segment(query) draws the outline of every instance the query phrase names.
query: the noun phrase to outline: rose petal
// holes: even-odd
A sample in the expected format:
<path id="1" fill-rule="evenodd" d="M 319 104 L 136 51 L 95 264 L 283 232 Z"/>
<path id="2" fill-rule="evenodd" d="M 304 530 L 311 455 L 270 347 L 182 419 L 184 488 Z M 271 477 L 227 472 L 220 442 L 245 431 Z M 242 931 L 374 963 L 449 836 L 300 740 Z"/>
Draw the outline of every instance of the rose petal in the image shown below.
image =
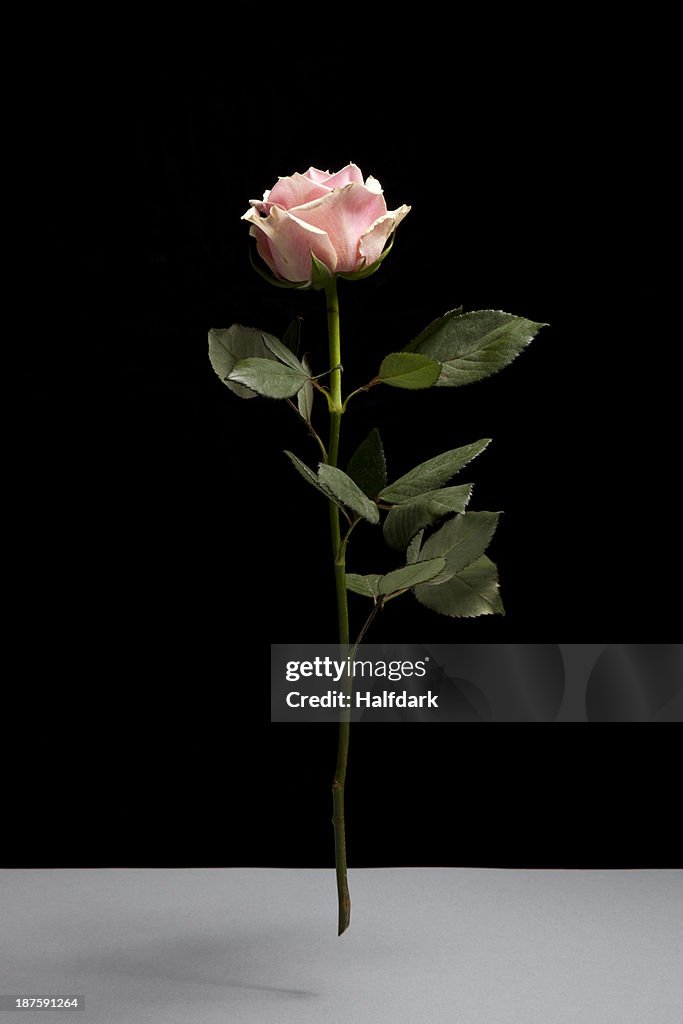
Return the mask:
<path id="1" fill-rule="evenodd" d="M 337 262 L 334 249 L 325 231 L 321 229 L 303 222 L 293 215 L 277 206 L 273 206 L 268 216 L 263 219 L 253 208 L 241 218 L 248 221 L 255 230 L 265 235 L 269 243 L 270 252 L 273 262 L 266 261 L 279 276 L 289 281 L 300 282 L 311 280 L 311 251 L 334 272 Z"/>
<path id="2" fill-rule="evenodd" d="M 270 247 L 270 243 L 266 234 L 258 227 L 254 222 L 250 227 L 249 234 L 256 239 L 256 246 L 258 254 L 273 272 L 277 274 L 276 266 L 272 255 L 272 251 Z"/>
<path id="3" fill-rule="evenodd" d="M 311 167 L 304 173 L 304 176 L 317 183 L 324 183 L 330 176 L 330 170 L 324 171 Z"/>
<path id="4" fill-rule="evenodd" d="M 370 191 L 363 185 L 354 182 L 335 190 L 324 197 L 292 211 L 298 219 L 325 232 L 337 256 L 336 266 L 329 268 L 340 272 L 349 272 L 358 268 L 362 258 L 359 248 L 359 240 L 387 212 L 384 197 Z"/>
<path id="5" fill-rule="evenodd" d="M 377 260 L 383 251 L 389 237 L 411 209 L 411 206 L 403 205 L 395 211 L 390 211 L 378 218 L 362 236 L 360 240 L 360 253 L 365 259 L 365 265 L 369 266 Z"/>
<path id="6" fill-rule="evenodd" d="M 359 168 L 353 163 L 349 163 L 348 165 L 325 180 L 324 184 L 329 188 L 337 188 L 342 187 L 353 182 L 363 184 L 363 175 Z"/>
<path id="7" fill-rule="evenodd" d="M 270 191 L 267 201 L 263 202 L 267 213 L 273 204 L 279 205 L 286 209 L 301 205 L 326 195 L 330 190 L 327 186 L 313 181 L 309 178 L 296 172 L 293 176 L 281 177 L 276 184 Z"/>

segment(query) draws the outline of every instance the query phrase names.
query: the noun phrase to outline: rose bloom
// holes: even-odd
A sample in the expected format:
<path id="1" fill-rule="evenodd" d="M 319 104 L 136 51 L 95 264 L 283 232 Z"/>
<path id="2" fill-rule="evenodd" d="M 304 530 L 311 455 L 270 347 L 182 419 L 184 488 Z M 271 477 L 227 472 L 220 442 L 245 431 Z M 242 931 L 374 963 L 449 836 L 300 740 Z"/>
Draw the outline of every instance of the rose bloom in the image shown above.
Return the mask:
<path id="1" fill-rule="evenodd" d="M 304 173 L 279 178 L 273 188 L 265 192 L 262 200 L 251 200 L 249 210 L 242 218 L 250 223 L 250 235 L 256 238 L 257 252 L 278 278 L 293 282 L 311 282 L 311 252 L 333 273 L 350 273 L 370 266 L 379 258 L 389 237 L 411 208 L 405 205 L 388 212 L 380 183 L 370 175 L 365 181 L 359 168 L 352 163 L 334 174 L 311 167 Z"/>

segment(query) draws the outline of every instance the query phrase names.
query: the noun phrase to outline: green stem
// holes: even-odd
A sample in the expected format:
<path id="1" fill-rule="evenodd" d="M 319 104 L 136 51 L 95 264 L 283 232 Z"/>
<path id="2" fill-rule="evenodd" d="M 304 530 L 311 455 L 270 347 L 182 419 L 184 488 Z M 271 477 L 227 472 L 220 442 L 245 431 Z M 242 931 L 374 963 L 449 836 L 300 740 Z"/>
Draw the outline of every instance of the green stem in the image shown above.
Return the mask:
<path id="1" fill-rule="evenodd" d="M 350 400 L 355 396 L 362 392 L 366 392 L 381 382 L 376 378 L 374 378 L 369 383 L 349 393 L 343 403 L 343 411 L 345 411 Z"/>
<path id="2" fill-rule="evenodd" d="M 337 763 L 332 787 L 333 799 L 333 820 L 335 835 L 335 851 L 337 886 L 339 911 L 338 922 L 338 936 L 348 928 L 350 920 L 350 899 L 348 887 L 345 841 L 344 789 L 348 757 L 350 726 L 350 711 L 353 689 L 353 675 L 351 671 L 347 671 L 343 690 L 345 706 L 341 713 Z M 382 598 L 374 606 L 360 632 L 348 656 L 350 665 L 354 660 L 359 646 L 365 634 L 382 606 Z"/>
<path id="3" fill-rule="evenodd" d="M 351 652 L 350 657 L 352 661 L 354 660 L 358 649 L 365 635 L 372 624 L 376 615 L 381 611 L 385 598 L 379 598 L 375 603 L 360 632 L 357 637 Z"/>
<path id="4" fill-rule="evenodd" d="M 344 709 L 340 722 L 337 761 L 332 785 L 336 875 L 338 899 L 338 935 L 342 934 L 348 927 L 350 919 L 350 901 L 347 876 L 344 799 L 350 732 L 350 709 Z M 331 373 L 330 378 L 330 437 L 328 449 L 328 464 L 336 468 L 338 460 L 341 418 L 343 411 L 341 388 L 341 354 L 339 312 L 336 278 L 332 277 L 326 288 L 328 335 Z M 346 545 L 342 545 L 338 506 L 330 501 L 330 520 L 337 603 L 339 640 L 342 646 L 349 644 L 349 628 L 345 565 Z"/>

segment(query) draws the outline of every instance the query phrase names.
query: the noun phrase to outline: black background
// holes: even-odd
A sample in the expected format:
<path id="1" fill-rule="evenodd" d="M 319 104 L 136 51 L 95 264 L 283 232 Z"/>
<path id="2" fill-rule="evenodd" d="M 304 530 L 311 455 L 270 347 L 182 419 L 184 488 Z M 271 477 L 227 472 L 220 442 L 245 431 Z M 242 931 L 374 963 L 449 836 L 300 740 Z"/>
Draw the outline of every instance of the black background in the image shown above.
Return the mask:
<path id="1" fill-rule="evenodd" d="M 249 268 L 247 230 L 239 216 L 279 176 L 314 165 L 334 170 L 351 160 L 382 181 L 389 206 L 413 205 L 383 270 L 367 282 L 340 285 L 347 387 L 369 380 L 385 352 L 402 347 L 430 320 L 452 307 L 499 308 L 552 324 L 513 365 L 493 379 L 462 389 L 409 393 L 377 388 L 357 401 L 343 427 L 343 455 L 379 424 L 393 478 L 439 451 L 489 435 L 495 441 L 473 466 L 474 507 L 506 510 L 491 553 L 500 566 L 507 616 L 461 622 L 437 617 L 408 598 L 392 603 L 376 625 L 375 640 L 511 642 L 566 636 L 671 640 L 677 607 L 670 563 L 677 516 L 664 496 L 676 415 L 663 386 L 675 330 L 667 310 L 668 123 L 657 101 L 658 80 L 643 71 L 605 80 L 584 40 L 581 76 L 536 55 L 533 68 L 468 61 L 423 60 L 403 75 L 394 58 L 350 88 L 347 55 L 331 48 L 316 66 L 253 56 L 246 68 L 211 59 L 198 74 L 180 73 L 165 59 L 120 64 L 110 77 L 95 60 L 61 68 L 53 89 L 43 88 L 32 129 L 49 170 L 49 187 L 39 195 L 39 244 L 27 242 L 29 351 L 16 432 L 11 620 L 19 654 L 4 772 L 8 821 L 4 865 L 332 865 L 329 785 L 336 745 L 334 729 L 269 725 L 268 661 L 270 641 L 330 642 L 335 618 L 325 509 L 287 465 L 283 447 L 313 462 L 317 452 L 284 402 L 240 401 L 221 386 L 206 361 L 206 330 L 239 321 L 281 334 L 293 315 L 303 317 L 303 342 L 318 373 L 325 365 L 324 304 L 319 294 L 272 289 Z M 647 726 L 583 728 L 525 726 L 374 726 L 355 730 L 348 796 L 350 863 L 360 865 L 670 866 L 682 862 L 674 825 L 678 731 Z M 369 528 L 358 529 L 350 566 L 366 572 L 393 564 Z M 362 599 L 352 598 L 352 616 L 358 626 Z"/>

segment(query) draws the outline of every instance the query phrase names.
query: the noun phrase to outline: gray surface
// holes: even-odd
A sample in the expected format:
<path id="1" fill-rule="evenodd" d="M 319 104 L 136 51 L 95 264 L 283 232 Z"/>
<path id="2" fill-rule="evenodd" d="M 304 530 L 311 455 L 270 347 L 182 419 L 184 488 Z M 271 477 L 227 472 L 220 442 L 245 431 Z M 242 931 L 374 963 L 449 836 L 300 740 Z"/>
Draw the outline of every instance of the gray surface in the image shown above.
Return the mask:
<path id="1" fill-rule="evenodd" d="M 85 1013 L 7 1012 L 0 1022 L 70 1020 L 80 1024 L 413 1024 L 677 1024 L 683 1020 L 683 871 L 611 872 L 504 871 L 448 869 L 352 870 L 353 926 L 341 940 L 335 936 L 336 898 L 332 871 L 253 870 L 252 869 L 3 871 L 0 875 L 0 993 L 83 992 L 89 1002 Z"/>

